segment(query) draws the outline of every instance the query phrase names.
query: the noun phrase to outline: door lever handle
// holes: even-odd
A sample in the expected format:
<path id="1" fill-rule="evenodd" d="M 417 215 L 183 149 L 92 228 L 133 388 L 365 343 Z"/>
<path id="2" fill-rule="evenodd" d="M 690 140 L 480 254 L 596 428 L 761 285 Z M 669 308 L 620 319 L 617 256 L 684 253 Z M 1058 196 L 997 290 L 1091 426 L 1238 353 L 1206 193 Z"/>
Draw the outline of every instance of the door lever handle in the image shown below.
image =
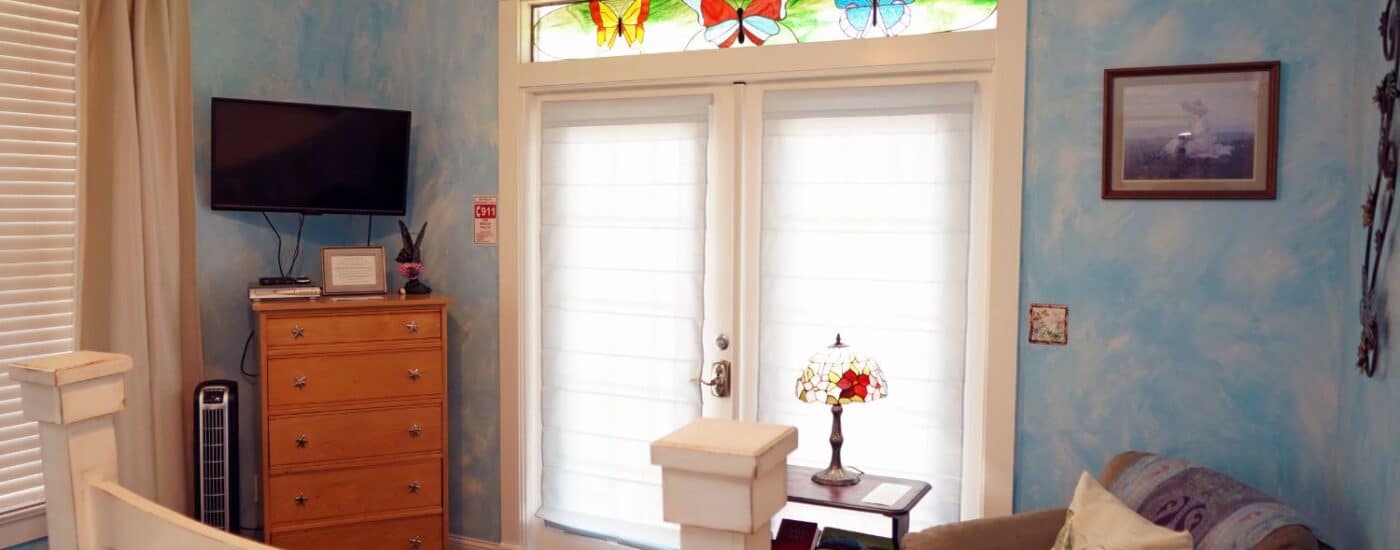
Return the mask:
<path id="1" fill-rule="evenodd" d="M 691 381 L 711 388 L 712 395 L 716 397 L 729 397 L 731 393 L 731 363 L 726 360 L 721 360 L 710 364 L 713 371 L 713 377 L 708 380 L 696 378 L 691 379 Z"/>

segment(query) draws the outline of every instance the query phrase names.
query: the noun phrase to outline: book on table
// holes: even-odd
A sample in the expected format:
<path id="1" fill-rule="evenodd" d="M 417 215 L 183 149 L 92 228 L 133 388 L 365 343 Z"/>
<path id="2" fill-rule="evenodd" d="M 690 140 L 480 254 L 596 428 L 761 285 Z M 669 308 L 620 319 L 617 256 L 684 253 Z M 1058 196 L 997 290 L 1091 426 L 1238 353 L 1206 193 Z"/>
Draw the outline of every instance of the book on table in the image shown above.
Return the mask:
<path id="1" fill-rule="evenodd" d="M 787 519 L 783 519 L 772 545 L 772 550 L 812 550 L 817 546 L 820 529 L 816 523 Z"/>
<path id="2" fill-rule="evenodd" d="M 817 550 L 893 550 L 894 546 L 891 538 L 840 529 L 832 527 L 827 527 L 822 530 L 820 541 L 817 546 Z"/>

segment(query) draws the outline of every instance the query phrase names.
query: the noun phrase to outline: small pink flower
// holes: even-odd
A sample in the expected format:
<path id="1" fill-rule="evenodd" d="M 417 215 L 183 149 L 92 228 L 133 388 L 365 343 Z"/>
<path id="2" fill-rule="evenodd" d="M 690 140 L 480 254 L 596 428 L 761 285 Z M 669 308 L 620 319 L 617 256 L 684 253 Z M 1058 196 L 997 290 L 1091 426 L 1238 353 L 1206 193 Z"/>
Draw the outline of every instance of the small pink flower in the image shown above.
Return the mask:
<path id="1" fill-rule="evenodd" d="M 399 274 L 406 278 L 415 279 L 420 275 L 423 265 L 418 262 L 407 262 L 405 263 L 397 263 L 397 269 Z"/>

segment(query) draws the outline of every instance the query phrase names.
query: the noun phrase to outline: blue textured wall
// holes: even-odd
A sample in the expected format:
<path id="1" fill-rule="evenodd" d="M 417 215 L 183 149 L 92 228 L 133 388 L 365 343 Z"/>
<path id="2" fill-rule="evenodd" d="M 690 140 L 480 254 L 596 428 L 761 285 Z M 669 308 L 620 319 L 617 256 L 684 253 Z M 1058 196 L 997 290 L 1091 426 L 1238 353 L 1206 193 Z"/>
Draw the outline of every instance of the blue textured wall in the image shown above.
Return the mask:
<path id="1" fill-rule="evenodd" d="M 1381 278 L 1381 298 L 1386 316 L 1382 336 L 1382 365 L 1375 379 L 1366 378 L 1354 369 L 1346 368 L 1342 375 L 1338 449 L 1339 497 L 1336 520 L 1339 548 L 1400 548 L 1400 431 L 1400 353 L 1398 321 L 1400 317 L 1400 269 L 1396 268 L 1398 251 L 1393 245 L 1387 246 L 1385 265 L 1390 266 Z M 1390 64 L 1382 58 L 1376 22 L 1386 0 L 1363 0 L 1357 24 L 1357 89 L 1351 101 L 1359 116 L 1356 160 L 1359 176 L 1354 189 L 1356 205 L 1360 203 L 1376 174 L 1375 150 L 1378 128 L 1378 113 L 1369 94 Z M 1355 209 L 1346 212 L 1351 230 L 1348 242 L 1352 268 L 1350 286 L 1359 282 L 1362 248 L 1364 235 Z M 1350 322 L 1343 343 L 1345 350 L 1354 349 L 1358 335 L 1356 322 Z M 1350 288 L 1343 306 L 1348 313 L 1354 311 L 1360 295 L 1358 289 Z"/>
<path id="2" fill-rule="evenodd" d="M 1362 58 L 1352 37 L 1374 27 L 1372 14 L 1353 5 L 1284 0 L 1260 4 L 1194 0 L 1032 0 L 1030 37 L 1023 234 L 1022 303 L 1046 301 L 1071 305 L 1071 343 L 1067 348 L 1021 345 L 1015 506 L 1022 510 L 1064 504 L 1080 469 L 1096 470 L 1112 453 L 1131 448 L 1180 455 L 1222 469 L 1295 505 L 1340 542 L 1362 536 L 1360 547 L 1386 548 L 1400 543 L 1392 518 L 1397 484 L 1397 381 L 1363 382 L 1349 372 L 1354 335 L 1356 241 L 1357 161 L 1369 147 L 1358 142 L 1357 117 L 1370 84 L 1358 85 L 1353 69 Z M 406 108 L 415 111 L 414 191 L 409 219 L 433 221 L 427 241 L 430 285 L 459 301 L 452 311 L 452 531 L 483 539 L 499 538 L 496 251 L 467 244 L 471 195 L 495 192 L 495 64 L 494 3 L 489 0 L 243 0 L 193 0 L 194 74 L 201 201 L 207 205 L 208 97 L 216 95 Z M 1102 201 L 1098 198 L 1102 69 L 1108 67 L 1280 58 L 1285 64 L 1277 202 L 1170 202 Z M 202 209 L 199 216 L 201 285 L 208 375 L 237 379 L 237 358 L 251 319 L 242 291 L 251 278 L 275 271 L 270 234 L 258 216 Z M 309 220 L 304 274 L 318 274 L 317 247 L 363 239 L 363 219 L 326 216 Z M 375 239 L 393 250 L 397 244 L 388 219 L 380 219 Z M 1400 271 L 1387 284 L 1400 290 Z"/>
<path id="3" fill-rule="evenodd" d="M 1070 344 L 1066 347 L 1020 344 L 1015 493 L 1017 510 L 1064 505 L 1080 470 L 1097 471 L 1109 456 L 1128 448 L 1182 456 L 1219 469 L 1293 504 L 1325 532 L 1331 528 L 1335 487 L 1332 478 L 1340 376 L 1350 361 L 1353 343 L 1343 341 L 1356 315 L 1348 289 L 1357 283 L 1346 245 L 1356 213 L 1353 81 L 1357 4 L 1291 0 L 1266 2 L 1057 0 L 1031 2 L 1022 253 L 1022 308 L 1036 301 L 1070 305 Z M 1283 61 L 1278 186 L 1276 201 L 1105 201 L 1100 199 L 1102 72 L 1105 68 L 1268 59 Z"/>
<path id="4" fill-rule="evenodd" d="M 451 450 L 451 532 L 486 539 L 499 539 L 497 256 L 495 248 L 473 247 L 470 237 L 472 195 L 496 193 L 496 90 L 495 3 L 490 0 L 240 0 L 193 0 L 192 5 L 193 71 L 196 119 L 200 291 L 207 376 L 241 380 L 245 402 L 256 398 L 256 385 L 238 374 L 239 353 L 252 321 L 246 298 L 246 285 L 260 275 L 276 273 L 273 238 L 260 215 L 208 210 L 209 97 L 222 96 L 398 108 L 414 111 L 410 221 L 430 221 L 425 244 L 426 280 L 436 291 L 455 300 L 449 314 Z M 319 278 L 319 246 L 363 243 L 366 228 L 364 217 L 322 216 L 309 218 L 298 272 Z M 392 219 L 378 218 L 374 237 L 392 256 L 400 245 Z M 244 464 L 257 464 L 252 431 L 244 431 Z M 284 232 L 294 230 L 296 217 L 284 214 L 275 217 Z M 246 526 L 260 520 L 255 507 L 244 506 Z M 254 406 L 244 408 L 244 425 L 254 425 Z M 256 369 L 256 350 L 249 352 L 248 368 Z M 244 493 L 251 496 L 250 475 Z"/>

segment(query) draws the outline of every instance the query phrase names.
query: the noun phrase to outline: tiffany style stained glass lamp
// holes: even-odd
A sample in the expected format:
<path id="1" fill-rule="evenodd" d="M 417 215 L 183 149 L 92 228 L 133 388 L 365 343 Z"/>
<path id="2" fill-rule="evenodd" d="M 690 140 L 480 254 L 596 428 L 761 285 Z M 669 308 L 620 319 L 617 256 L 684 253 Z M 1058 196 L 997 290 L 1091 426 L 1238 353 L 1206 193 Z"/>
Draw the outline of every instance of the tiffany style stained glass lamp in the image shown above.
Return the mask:
<path id="1" fill-rule="evenodd" d="M 796 394 L 799 400 L 809 403 L 830 405 L 833 417 L 832 429 L 829 441 L 832 448 L 831 460 L 828 467 L 812 476 L 812 480 L 818 484 L 832 486 L 844 486 L 858 484 L 861 475 L 843 467 L 840 452 L 844 439 L 841 427 L 841 416 L 845 404 L 870 402 L 887 397 L 887 385 L 880 367 L 874 360 L 843 343 L 838 333 L 834 344 L 814 354 L 796 383 Z"/>

